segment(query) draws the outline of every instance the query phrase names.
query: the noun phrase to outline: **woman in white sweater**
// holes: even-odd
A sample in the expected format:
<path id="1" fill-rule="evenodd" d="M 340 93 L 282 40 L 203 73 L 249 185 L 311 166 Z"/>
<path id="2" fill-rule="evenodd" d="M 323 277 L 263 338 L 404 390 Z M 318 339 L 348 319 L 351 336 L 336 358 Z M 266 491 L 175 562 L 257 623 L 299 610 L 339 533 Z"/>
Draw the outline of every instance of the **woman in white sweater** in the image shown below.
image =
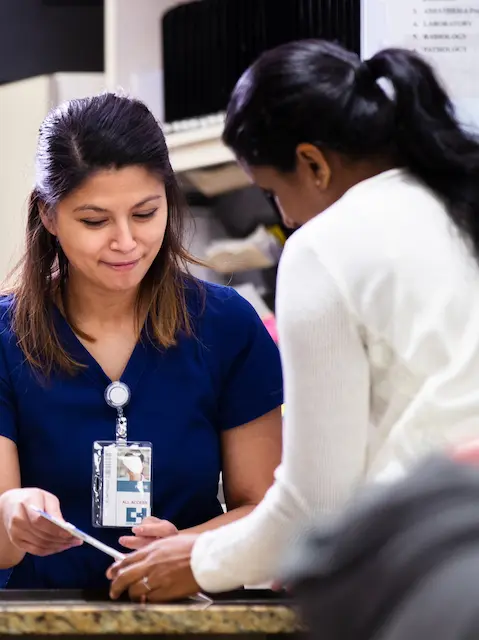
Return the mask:
<path id="1" fill-rule="evenodd" d="M 457 123 L 450 101 L 428 64 L 408 51 L 384 50 L 365 62 L 336 45 L 320 41 L 305 41 L 284 46 L 263 55 L 239 80 L 228 107 L 224 139 L 255 182 L 275 200 L 285 219 L 300 228 L 289 240 L 280 264 L 277 300 L 277 313 L 285 383 L 284 455 L 275 482 L 262 503 L 245 519 L 199 536 L 175 536 L 145 546 L 111 569 L 113 598 L 128 588 L 133 598 L 168 600 L 202 589 L 212 593 L 272 579 L 295 535 L 313 519 L 340 509 L 366 479 L 391 480 L 401 475 L 410 463 L 431 450 L 447 449 L 479 434 L 479 143 Z M 150 535 L 161 534 L 161 524 L 151 525 Z"/>

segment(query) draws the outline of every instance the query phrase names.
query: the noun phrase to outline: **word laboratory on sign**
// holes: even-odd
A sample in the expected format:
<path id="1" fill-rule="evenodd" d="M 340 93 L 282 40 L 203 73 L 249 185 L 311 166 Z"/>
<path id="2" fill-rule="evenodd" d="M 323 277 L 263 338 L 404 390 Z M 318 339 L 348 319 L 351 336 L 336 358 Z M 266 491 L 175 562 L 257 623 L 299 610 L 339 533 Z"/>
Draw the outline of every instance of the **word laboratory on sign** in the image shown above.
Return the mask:
<path id="1" fill-rule="evenodd" d="M 414 47 L 419 53 L 428 54 L 467 54 L 471 47 L 477 48 L 477 38 L 479 31 L 479 4 L 476 0 L 476 7 L 472 6 L 473 0 L 469 4 L 458 0 L 422 0 L 422 5 L 418 3 L 412 7 L 412 38 L 414 42 Z"/>

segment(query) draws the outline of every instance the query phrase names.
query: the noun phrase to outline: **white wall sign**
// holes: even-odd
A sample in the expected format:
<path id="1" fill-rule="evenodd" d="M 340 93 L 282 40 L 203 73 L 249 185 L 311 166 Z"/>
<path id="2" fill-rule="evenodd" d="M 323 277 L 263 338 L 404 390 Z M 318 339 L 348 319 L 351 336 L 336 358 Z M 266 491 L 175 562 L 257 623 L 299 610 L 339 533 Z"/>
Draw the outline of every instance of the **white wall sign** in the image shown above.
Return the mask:
<path id="1" fill-rule="evenodd" d="M 362 58 L 369 58 L 381 49 L 395 46 L 408 48 L 416 51 L 428 59 L 436 68 L 456 104 L 461 117 L 479 126 L 479 0 L 362 0 Z"/>

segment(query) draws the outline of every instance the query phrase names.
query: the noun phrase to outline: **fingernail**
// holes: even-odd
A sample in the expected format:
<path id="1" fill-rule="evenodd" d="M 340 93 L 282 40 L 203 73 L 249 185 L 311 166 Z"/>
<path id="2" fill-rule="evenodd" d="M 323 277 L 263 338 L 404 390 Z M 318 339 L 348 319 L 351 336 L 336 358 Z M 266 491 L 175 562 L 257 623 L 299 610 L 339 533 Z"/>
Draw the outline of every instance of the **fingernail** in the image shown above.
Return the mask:
<path id="1" fill-rule="evenodd" d="M 132 530 L 134 533 L 143 534 L 144 532 L 144 528 L 141 526 L 136 526 L 132 528 Z"/>

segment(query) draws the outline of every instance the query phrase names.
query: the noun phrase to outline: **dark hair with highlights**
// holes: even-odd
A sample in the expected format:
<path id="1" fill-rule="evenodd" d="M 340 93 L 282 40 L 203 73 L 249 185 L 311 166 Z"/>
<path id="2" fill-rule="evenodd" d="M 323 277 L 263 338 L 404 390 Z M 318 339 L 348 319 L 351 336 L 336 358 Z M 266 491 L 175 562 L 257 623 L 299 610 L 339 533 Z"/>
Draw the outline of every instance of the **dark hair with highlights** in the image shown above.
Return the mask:
<path id="1" fill-rule="evenodd" d="M 48 377 L 54 368 L 73 374 L 82 366 L 75 361 L 62 344 L 54 323 L 54 304 L 59 301 L 66 318 L 80 336 L 90 340 L 72 325 L 65 294 L 69 272 L 68 261 L 55 237 L 48 232 L 41 220 L 42 208 L 50 216 L 59 202 L 82 184 L 97 170 L 141 165 L 164 181 L 168 206 L 168 219 L 162 247 L 140 286 L 136 310 L 139 322 L 148 319 L 151 337 L 160 347 L 174 346 L 179 330 L 191 334 L 192 329 L 186 301 L 186 288 L 192 277 L 187 274 L 188 264 L 199 264 L 182 246 L 184 216 L 186 204 L 171 166 L 164 135 L 153 115 L 143 103 L 135 99 L 110 93 L 71 101 L 51 111 L 40 128 L 36 162 L 36 184 L 29 201 L 25 253 L 15 272 L 13 326 L 19 344 L 29 364 Z M 139 317 L 146 307 L 146 318 Z"/>
<path id="2" fill-rule="evenodd" d="M 367 61 L 361 62 L 357 55 L 333 43 L 319 40 L 305 40 L 284 45 L 263 54 L 243 75 L 235 87 L 228 107 L 223 139 L 239 158 L 252 166 L 271 166 L 284 173 L 295 170 L 297 145 L 308 142 L 324 149 L 337 152 L 352 160 L 384 157 L 409 170 L 444 201 L 451 219 L 471 243 L 479 261 L 479 139 L 459 125 L 450 100 L 431 67 L 421 57 L 407 50 L 397 49 L 383 50 Z M 391 92 L 381 83 L 388 80 Z"/>

